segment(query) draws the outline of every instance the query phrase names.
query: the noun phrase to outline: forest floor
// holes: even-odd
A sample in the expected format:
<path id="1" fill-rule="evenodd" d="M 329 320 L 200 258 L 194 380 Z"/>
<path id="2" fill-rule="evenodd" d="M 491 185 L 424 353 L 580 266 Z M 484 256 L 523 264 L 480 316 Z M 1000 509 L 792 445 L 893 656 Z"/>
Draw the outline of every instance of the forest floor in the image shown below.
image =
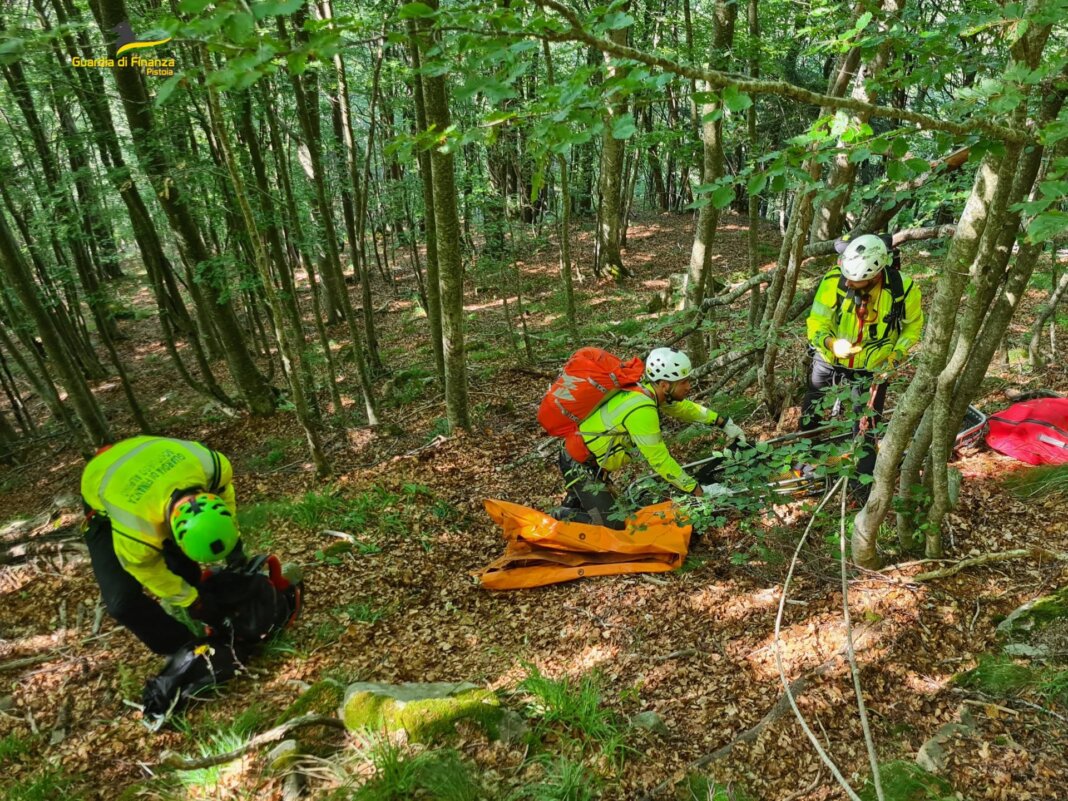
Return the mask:
<path id="1" fill-rule="evenodd" d="M 468 280 L 470 388 L 475 424 L 470 435 L 448 434 L 441 393 L 434 389 L 425 322 L 413 310 L 414 281 L 377 284 L 381 356 L 394 373 L 381 383 L 383 426 L 336 425 L 325 437 L 334 473 L 328 481 L 316 480 L 292 416 L 233 418 L 183 390 L 171 373 L 152 316 L 124 323 L 126 356 L 137 361 L 137 392 L 162 434 L 201 441 L 232 459 L 243 530 L 254 549 L 306 566 L 307 604 L 300 621 L 245 674 L 156 734 L 123 699 L 138 701 L 143 683 L 159 669 L 161 661 L 108 619 L 93 633 L 98 592 L 88 564 L 76 554 L 46 553 L 0 565 L 0 789 L 9 798 L 140 797 L 281 798 L 282 784 L 255 754 L 212 776 L 166 773 L 157 765 L 165 749 L 192 756 L 216 748 L 239 721 L 260 732 L 306 687 L 324 676 L 379 682 L 468 680 L 499 690 L 512 706 L 530 702 L 518 686 L 533 668 L 553 678 L 594 677 L 604 708 L 620 720 L 650 710 L 664 719 L 663 731 L 627 730 L 623 764 L 606 764 L 579 732 L 551 732 L 538 743 L 496 743 L 464 731 L 454 744 L 492 798 L 504 798 L 543 778 L 549 764 L 535 756 L 569 753 L 599 777 L 600 798 L 630 801 L 668 780 L 681 782 L 659 798 L 707 798 L 689 774 L 701 773 L 754 799 L 812 801 L 845 798 L 788 709 L 742 740 L 783 697 L 772 635 L 787 563 L 813 503 L 800 501 L 782 510 L 792 527 L 736 519 L 702 537 L 678 573 L 585 580 L 534 590 L 493 593 L 481 589 L 470 574 L 501 553 L 501 535 L 482 509 L 482 499 L 499 498 L 548 510 L 562 493 L 553 447 L 540 456 L 535 406 L 569 349 L 556 296 L 556 249 L 530 246 L 520 266 L 534 361 L 511 349 L 499 287 L 515 284 L 507 275 L 473 273 Z M 852 573 L 849 596 L 871 727 L 881 760 L 910 759 L 944 725 L 965 716 L 974 724 L 946 736 L 944 774 L 960 798 L 1063 801 L 1068 795 L 1068 708 L 1031 691 L 994 699 L 950 682 L 997 648 L 995 624 L 1021 603 L 1068 584 L 1068 564 L 1020 559 L 965 570 L 951 578 L 919 583 L 911 578 L 931 564 Z M 843 646 L 838 544 L 821 536 L 804 548 L 782 626 L 782 663 L 791 680 L 805 677 L 799 708 L 855 788 L 870 774 Z M 647 348 L 656 316 L 643 313 L 650 297 L 687 264 L 691 217 L 651 214 L 632 224 L 625 261 L 634 274 L 625 287 L 588 278 L 577 288 L 585 340 L 627 354 Z M 1002 478 L 1026 466 L 977 448 L 955 462 L 965 477 L 961 501 L 946 523 L 949 558 L 1035 546 L 1068 552 L 1068 513 L 1052 501 L 1023 501 L 1007 491 Z M 30 520 L 4 530 L 5 541 L 31 530 L 35 539 L 78 522 L 81 457 L 62 437 L 43 439 L 17 468 L 0 467 L 0 521 Z M 1062 364 L 1038 376 L 998 362 L 979 406 L 991 410 L 1005 405 L 1004 387 L 1068 390 L 1068 369 Z M 745 221 L 727 216 L 715 245 L 718 275 L 745 276 Z M 748 397 L 718 399 L 753 437 L 774 437 L 775 426 Z M 117 433 L 136 434 L 116 383 L 95 386 Z M 353 552 L 331 557 L 326 529 L 350 532 L 358 543 Z M 905 263 L 928 288 L 935 261 L 906 250 Z M 588 228 L 576 234 L 575 259 L 587 274 L 591 251 Z M 123 284 L 132 307 L 150 309 L 151 301 L 133 277 Z M 338 785 L 336 775 L 313 771 L 312 798 Z M 733 742 L 730 753 L 697 772 L 688 766 Z M 689 454 L 716 444 L 712 435 L 685 444 Z M 778 234 L 769 229 L 763 251 L 773 263 Z M 347 414 L 354 421 L 360 406 L 352 396 Z M 1014 338 L 1026 334 L 1026 308 Z"/>

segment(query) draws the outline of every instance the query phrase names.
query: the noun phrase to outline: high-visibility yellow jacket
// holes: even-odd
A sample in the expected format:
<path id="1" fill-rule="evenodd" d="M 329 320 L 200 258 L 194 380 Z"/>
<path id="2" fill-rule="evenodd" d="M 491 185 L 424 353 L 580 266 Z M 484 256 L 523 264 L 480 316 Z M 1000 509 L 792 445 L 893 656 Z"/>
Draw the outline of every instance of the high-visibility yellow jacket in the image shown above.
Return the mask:
<path id="1" fill-rule="evenodd" d="M 924 320 L 919 289 L 909 277 L 901 274 L 903 309 L 899 325 L 888 323 L 894 304 L 893 294 L 884 275 L 878 285 L 870 291 L 865 318 L 861 321 L 852 295 L 845 290 L 839 267 L 835 267 L 826 273 L 817 290 L 807 322 L 808 340 L 829 364 L 855 369 L 874 370 L 884 363 L 894 351 L 900 359 L 918 342 L 922 334 Z M 844 338 L 860 348 L 860 352 L 839 360 L 826 346 L 827 337 L 834 339 Z"/>
<path id="2" fill-rule="evenodd" d="M 163 543 L 172 536 L 166 509 L 176 491 L 200 489 L 220 495 L 236 519 L 236 504 L 232 481 L 232 468 L 226 457 L 196 442 L 152 436 L 141 436 L 121 441 L 93 458 L 82 473 L 81 492 L 86 505 L 110 519 L 115 553 L 122 567 L 156 596 L 179 607 L 187 607 L 197 599 L 197 590 L 168 569 L 163 558 Z"/>
<path id="3" fill-rule="evenodd" d="M 617 471 L 632 460 L 632 444 L 662 478 L 687 493 L 695 489 L 697 481 L 683 470 L 676 460 L 672 457 L 663 441 L 660 425 L 660 413 L 682 421 L 715 424 L 721 419 L 718 413 L 688 400 L 658 404 L 653 387 L 644 382 L 640 385 L 641 391 L 620 391 L 610 396 L 579 425 L 579 432 L 600 467 L 607 472 Z"/>

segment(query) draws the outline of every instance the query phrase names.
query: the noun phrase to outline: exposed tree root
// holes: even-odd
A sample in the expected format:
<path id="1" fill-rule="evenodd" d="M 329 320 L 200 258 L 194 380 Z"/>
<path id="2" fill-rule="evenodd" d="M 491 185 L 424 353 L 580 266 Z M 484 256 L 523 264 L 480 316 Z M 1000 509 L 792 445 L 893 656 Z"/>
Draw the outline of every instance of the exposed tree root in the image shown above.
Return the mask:
<path id="1" fill-rule="evenodd" d="M 962 560 L 948 567 L 919 574 L 911 578 L 912 581 L 920 582 L 949 577 L 955 575 L 965 568 L 1015 559 L 1029 557 L 1059 561 L 1068 561 L 1068 553 L 1062 553 L 1034 546 L 1030 548 L 999 552 L 988 553 Z"/>

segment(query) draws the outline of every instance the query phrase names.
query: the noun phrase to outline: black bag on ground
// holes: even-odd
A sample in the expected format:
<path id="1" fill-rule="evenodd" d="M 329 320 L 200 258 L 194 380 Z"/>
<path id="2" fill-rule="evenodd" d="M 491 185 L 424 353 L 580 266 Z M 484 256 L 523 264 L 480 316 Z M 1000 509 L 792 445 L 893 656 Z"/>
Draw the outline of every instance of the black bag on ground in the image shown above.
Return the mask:
<path id="1" fill-rule="evenodd" d="M 261 643 L 287 626 L 297 609 L 296 587 L 279 591 L 260 570 L 266 559 L 258 557 L 239 568 L 227 568 L 206 576 L 199 584 L 198 591 L 211 601 L 211 608 L 218 610 L 219 620 L 211 623 L 217 629 L 208 636 L 192 640 L 170 656 L 162 672 L 146 682 L 142 698 L 145 717 L 161 719 L 203 689 L 226 682 L 239 672 L 254 654 Z"/>
<path id="2" fill-rule="evenodd" d="M 227 633 L 220 633 L 190 641 L 172 654 L 160 674 L 146 682 L 142 697 L 145 716 L 156 718 L 163 717 L 203 689 L 228 681 L 238 672 L 252 652 L 254 646 L 237 642 Z"/>
<path id="3" fill-rule="evenodd" d="M 240 642 L 257 643 L 265 640 L 285 627 L 295 610 L 290 592 L 278 591 L 264 574 L 225 570 L 210 576 L 200 584 L 199 592 L 210 596 L 215 606 L 223 616 L 223 625 L 232 631 L 235 639 Z"/>

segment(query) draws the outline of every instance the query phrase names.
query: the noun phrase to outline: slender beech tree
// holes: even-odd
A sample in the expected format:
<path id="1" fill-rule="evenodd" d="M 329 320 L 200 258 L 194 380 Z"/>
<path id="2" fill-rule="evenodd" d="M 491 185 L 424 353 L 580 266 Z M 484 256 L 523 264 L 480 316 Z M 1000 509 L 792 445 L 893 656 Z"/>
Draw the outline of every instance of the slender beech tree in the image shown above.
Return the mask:
<path id="1" fill-rule="evenodd" d="M 442 331 L 445 374 L 445 392 L 448 421 L 453 428 L 470 430 L 466 368 L 463 301 L 464 273 L 461 248 L 454 159 L 449 143 L 445 138 L 451 124 L 445 74 L 431 75 L 421 72 L 427 127 L 437 140 L 431 152 L 431 166 L 437 259 L 440 272 L 442 311 Z M 430 0 L 430 4 L 436 11 L 439 0 Z"/>
<path id="2" fill-rule="evenodd" d="M 156 128 L 152 106 L 139 72 L 133 67 L 115 67 L 113 74 L 141 165 L 155 187 L 157 197 L 173 229 L 182 242 L 188 257 L 195 265 L 207 264 L 211 257 L 193 213 L 180 186 L 166 150 L 156 139 L 160 134 Z M 232 306 L 210 277 L 199 286 L 206 301 L 211 304 L 212 317 L 221 334 L 221 343 L 231 376 L 253 414 L 268 415 L 274 412 L 274 393 L 252 359 Z M 128 20 L 124 0 L 93 0 L 96 6 L 101 33 L 107 40 L 114 28 Z"/>
<path id="3" fill-rule="evenodd" d="M 598 252 L 595 263 L 599 274 L 606 273 L 618 279 L 628 277 L 629 273 L 624 266 L 621 251 L 621 243 L 624 205 L 623 194 L 624 189 L 623 180 L 625 141 L 617 126 L 625 120 L 628 113 L 628 103 L 622 91 L 617 89 L 619 97 L 608 100 L 604 110 L 606 121 L 602 138 L 599 185 L 600 201 L 598 209 Z M 603 58 L 605 72 L 609 79 L 624 80 L 627 74 L 627 69 L 606 53 Z M 613 43 L 625 45 L 628 39 L 629 27 L 620 27 L 609 31 L 609 38 Z M 619 10 L 625 14 L 630 5 L 629 0 Z"/>
<path id="4" fill-rule="evenodd" d="M 330 469 L 323 451 L 316 423 L 310 410 L 302 377 L 300 348 L 293 343 L 294 336 L 304 337 L 299 324 L 295 331 L 291 329 L 283 303 L 274 284 L 266 245 L 257 227 L 241 173 L 222 114 L 216 90 L 209 84 L 207 95 L 209 112 L 222 154 L 232 183 L 235 197 L 253 249 L 255 266 L 270 307 L 271 316 L 279 351 L 290 389 L 297 418 L 305 434 L 312 460 L 320 477 L 327 475 Z M 202 61 L 206 69 L 209 62 L 206 49 L 202 48 Z"/>
<path id="5" fill-rule="evenodd" d="M 446 384 L 440 274 L 438 258 L 434 190 L 430 151 L 422 148 L 417 156 L 422 189 L 426 240 L 427 276 L 426 282 L 427 313 L 432 349 L 439 382 L 443 389 Z M 423 82 L 421 76 L 421 58 L 416 20 L 408 20 L 408 41 L 413 77 L 411 81 L 415 112 L 416 131 L 420 134 L 428 130 Z"/>
<path id="6" fill-rule="evenodd" d="M 371 378 L 366 359 L 363 343 L 349 294 L 345 285 L 338 250 L 338 236 L 334 222 L 332 205 L 328 197 L 319 131 L 318 114 L 315 95 L 307 91 L 301 76 L 291 72 L 290 77 L 296 99 L 298 119 L 308 152 L 311 176 L 314 185 L 316 210 L 324 231 L 327 258 L 324 267 L 324 283 L 333 290 L 327 293 L 330 303 L 339 303 L 350 334 L 353 359 L 356 367 L 364 403 L 366 417 L 370 425 L 377 425 L 378 421 Z M 279 32 L 283 39 L 287 38 L 285 22 L 278 16 Z M 297 39 L 301 39 L 302 34 L 298 30 Z"/>
<path id="7" fill-rule="evenodd" d="M 577 316 L 574 293 L 570 245 L 571 206 L 568 158 L 561 151 L 556 158 L 559 169 L 559 195 L 560 199 L 559 228 L 559 260 L 562 285 L 564 293 L 567 325 L 573 344 L 578 338 Z M 549 86 L 553 86 L 555 82 L 554 68 L 551 51 L 547 40 L 543 40 L 542 44 L 546 67 L 546 73 Z"/>
<path id="8" fill-rule="evenodd" d="M 687 273 L 685 300 L 686 308 L 698 308 L 703 301 L 711 267 L 711 246 L 715 237 L 721 207 L 727 204 L 708 194 L 699 212 Z M 702 158 L 702 185 L 716 184 L 724 173 L 723 106 L 718 101 L 701 104 Z M 717 0 L 714 9 L 714 25 L 710 60 L 717 70 L 727 69 L 728 56 L 733 42 L 738 5 L 734 0 Z M 690 354 L 696 363 L 702 363 L 708 359 L 703 332 L 698 331 L 690 338 Z M 705 83 L 699 87 L 707 93 L 712 88 Z"/>

